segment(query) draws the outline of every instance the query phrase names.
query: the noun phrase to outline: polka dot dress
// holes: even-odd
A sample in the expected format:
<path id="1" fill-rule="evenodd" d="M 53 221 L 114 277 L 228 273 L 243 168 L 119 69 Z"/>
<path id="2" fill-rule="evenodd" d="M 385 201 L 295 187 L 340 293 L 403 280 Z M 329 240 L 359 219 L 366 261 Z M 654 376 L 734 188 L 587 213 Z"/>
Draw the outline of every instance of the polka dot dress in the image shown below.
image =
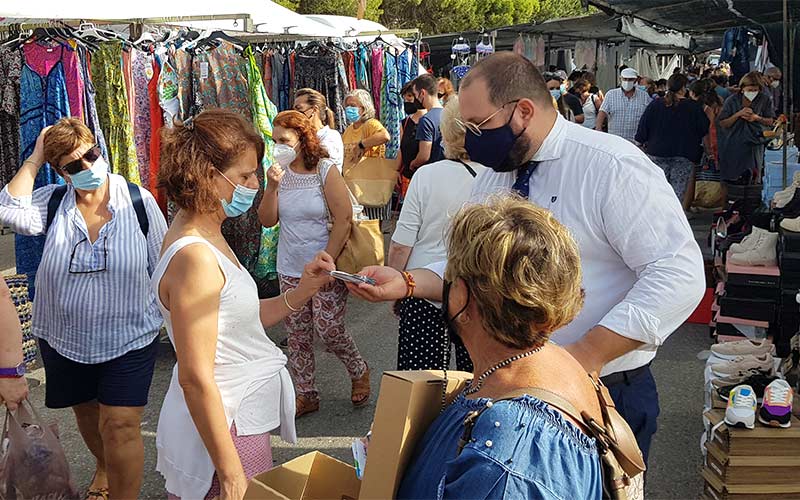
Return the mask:
<path id="1" fill-rule="evenodd" d="M 398 356 L 397 370 L 426 370 L 433 369 L 438 370 L 449 368 L 451 351 L 451 343 L 455 344 L 456 366 L 458 370 L 471 372 L 473 367 L 469 354 L 458 336 L 452 333 L 450 341 L 447 340 L 446 326 L 440 309 L 427 301 L 410 297 L 400 302 L 400 315 Z"/>

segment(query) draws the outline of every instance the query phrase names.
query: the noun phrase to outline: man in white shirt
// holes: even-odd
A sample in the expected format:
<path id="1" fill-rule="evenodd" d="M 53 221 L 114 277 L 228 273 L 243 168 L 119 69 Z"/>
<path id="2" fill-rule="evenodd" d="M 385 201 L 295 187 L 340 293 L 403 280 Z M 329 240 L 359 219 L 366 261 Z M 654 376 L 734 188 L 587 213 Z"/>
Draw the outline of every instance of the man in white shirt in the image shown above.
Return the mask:
<path id="1" fill-rule="evenodd" d="M 588 372 L 600 372 L 620 412 L 628 420 L 646 459 L 659 412 L 657 391 L 649 366 L 659 345 L 688 318 L 701 299 L 705 288 L 702 255 L 681 207 L 662 171 L 631 143 L 570 123 L 557 113 L 541 75 L 529 61 L 513 53 L 498 53 L 479 62 L 462 82 L 459 94 L 462 120 L 467 124 L 466 148 L 471 159 L 491 168 L 481 173 L 473 185 L 473 198 L 479 200 L 492 193 L 515 190 L 532 202 L 549 209 L 573 234 L 580 249 L 586 297 L 584 309 L 572 323 L 553 334 L 552 340 L 566 347 Z M 378 286 L 349 287 L 358 296 L 372 301 L 391 300 L 406 296 L 409 288 L 404 277 L 392 268 L 366 268 L 363 273 L 377 280 Z M 413 297 L 441 300 L 444 263 L 411 273 L 416 282 Z"/>
<path id="2" fill-rule="evenodd" d="M 604 124 L 608 119 L 608 133 L 619 136 L 633 143 L 641 116 L 652 100 L 647 91 L 637 88 L 638 72 L 632 68 L 624 68 L 621 73 L 621 87 L 609 90 L 605 97 L 598 114 L 595 129 L 602 132 Z"/>

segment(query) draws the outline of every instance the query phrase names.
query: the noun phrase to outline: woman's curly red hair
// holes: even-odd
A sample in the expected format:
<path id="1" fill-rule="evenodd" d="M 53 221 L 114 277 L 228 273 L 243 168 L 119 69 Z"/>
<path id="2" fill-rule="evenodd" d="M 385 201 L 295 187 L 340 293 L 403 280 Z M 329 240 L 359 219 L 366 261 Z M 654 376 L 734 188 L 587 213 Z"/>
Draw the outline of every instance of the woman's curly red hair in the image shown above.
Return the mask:
<path id="1" fill-rule="evenodd" d="M 300 143 L 298 154 L 302 156 L 305 168 L 309 170 L 316 168 L 320 160 L 329 157 L 327 150 L 320 144 L 315 128 L 309 119 L 303 114 L 297 111 L 289 110 L 278 114 L 273 121 L 273 127 L 278 126 L 295 131 L 299 137 Z"/>

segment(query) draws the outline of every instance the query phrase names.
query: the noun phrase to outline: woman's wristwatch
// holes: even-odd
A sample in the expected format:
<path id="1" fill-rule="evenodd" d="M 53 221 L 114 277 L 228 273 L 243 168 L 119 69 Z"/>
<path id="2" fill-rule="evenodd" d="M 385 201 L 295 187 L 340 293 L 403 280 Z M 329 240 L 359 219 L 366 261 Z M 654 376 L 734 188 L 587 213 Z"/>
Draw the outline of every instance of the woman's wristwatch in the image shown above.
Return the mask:
<path id="1" fill-rule="evenodd" d="M 20 378 L 24 376 L 26 372 L 25 364 L 24 362 L 13 368 L 0 368 L 0 378 Z"/>
<path id="2" fill-rule="evenodd" d="M 364 146 L 363 141 L 359 141 L 358 145 L 359 149 L 364 150 L 366 149 L 365 144 Z"/>

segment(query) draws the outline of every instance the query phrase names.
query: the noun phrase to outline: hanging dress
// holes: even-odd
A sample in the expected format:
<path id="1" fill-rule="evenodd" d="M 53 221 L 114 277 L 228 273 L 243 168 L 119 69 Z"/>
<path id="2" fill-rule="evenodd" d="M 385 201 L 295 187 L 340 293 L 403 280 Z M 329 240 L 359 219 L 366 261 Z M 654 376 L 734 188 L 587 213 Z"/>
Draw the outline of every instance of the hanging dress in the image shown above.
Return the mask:
<path id="1" fill-rule="evenodd" d="M 140 184 L 139 168 L 134 138 L 133 126 L 129 110 L 121 62 L 122 58 L 122 44 L 118 42 L 102 42 L 92 57 L 91 72 L 97 93 L 97 107 L 100 124 L 106 133 L 107 144 L 109 152 L 109 163 L 112 168 L 112 172 L 123 176 L 130 182 Z"/>
<path id="2" fill-rule="evenodd" d="M 376 113 L 376 116 L 380 116 L 380 112 L 381 94 L 383 78 L 383 64 L 384 48 L 373 48 L 371 51 L 372 81 L 372 89 L 371 93 Z"/>
<path id="3" fill-rule="evenodd" d="M 20 92 L 19 165 L 32 154 L 37 139 L 42 129 L 55 123 L 62 118 L 70 116 L 69 103 L 63 66 L 59 58 L 45 75 L 38 74 L 28 63 L 23 65 L 20 77 Z M 27 236 L 15 235 L 15 252 L 17 273 L 27 275 L 31 300 L 35 297 L 35 278 L 42 256 L 46 235 L 36 236 Z M 34 189 L 52 184 L 64 184 L 63 180 L 49 164 L 43 164 L 35 178 Z"/>
<path id="4" fill-rule="evenodd" d="M 140 176 L 142 185 L 151 190 L 150 152 L 151 148 L 151 132 L 149 83 L 153 76 L 152 56 L 145 52 L 137 50 L 131 50 L 132 83 L 134 88 L 134 135 Z"/>
<path id="5" fill-rule="evenodd" d="M 100 147 L 103 157 L 108 161 L 108 152 L 104 133 L 100 125 L 97 111 L 96 98 L 96 91 L 90 76 L 88 51 L 80 46 L 77 50 L 82 78 L 84 81 L 84 122 L 93 134 L 96 142 Z"/>
<path id="6" fill-rule="evenodd" d="M 384 68 L 381 92 L 381 113 L 380 115 L 381 121 L 390 135 L 390 140 L 386 145 L 386 150 L 385 157 L 391 159 L 396 159 L 400 145 L 400 138 L 401 134 L 400 125 L 403 115 L 403 100 L 400 94 L 401 87 L 398 81 L 398 69 L 397 62 L 398 56 L 393 55 L 389 49 L 384 52 Z"/>
<path id="7" fill-rule="evenodd" d="M 19 168 L 20 148 L 20 76 L 22 68 L 22 55 L 20 51 L 0 46 L 0 186 L 7 184 L 13 177 Z"/>
<path id="8" fill-rule="evenodd" d="M 260 187 L 254 207 L 258 206 L 267 182 L 266 172 L 273 163 L 273 157 L 272 122 L 277 114 L 277 108 L 268 98 L 256 60 L 251 48 L 247 47 L 245 54 L 248 59 L 248 84 L 250 92 L 253 115 L 256 128 L 261 134 L 265 142 L 265 152 L 262 162 L 262 169 L 257 172 Z M 279 224 L 271 228 L 262 227 L 260 249 L 257 263 L 254 272 L 256 281 L 277 279 L 277 248 L 279 236 Z"/>

